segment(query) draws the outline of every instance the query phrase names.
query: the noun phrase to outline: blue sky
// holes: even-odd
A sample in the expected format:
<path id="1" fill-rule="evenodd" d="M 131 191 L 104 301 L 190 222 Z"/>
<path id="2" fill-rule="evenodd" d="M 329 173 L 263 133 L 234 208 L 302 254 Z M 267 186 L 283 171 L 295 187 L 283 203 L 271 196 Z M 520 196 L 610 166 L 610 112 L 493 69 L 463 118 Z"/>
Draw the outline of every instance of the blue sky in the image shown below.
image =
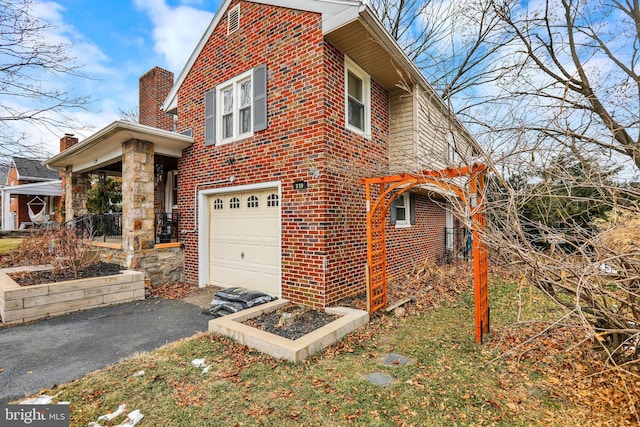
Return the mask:
<path id="1" fill-rule="evenodd" d="M 51 131 L 29 127 L 22 128 L 35 140 L 40 140 L 42 145 L 50 146 L 50 154 L 56 154 L 58 147 L 58 139 L 65 132 L 74 133 L 81 139 L 121 117 L 119 110 L 131 110 L 138 105 L 138 78 L 155 65 L 171 70 L 177 76 L 219 7 L 222 0 L 114 0 L 106 1 L 84 0 L 38 0 L 33 13 L 49 22 L 55 27 L 46 37 L 69 45 L 69 53 L 83 66 L 82 71 L 89 79 L 64 78 L 55 84 L 61 85 L 69 92 L 81 95 L 91 95 L 93 102 L 89 111 L 71 113 L 74 118 L 91 125 L 93 129 L 62 129 Z"/>

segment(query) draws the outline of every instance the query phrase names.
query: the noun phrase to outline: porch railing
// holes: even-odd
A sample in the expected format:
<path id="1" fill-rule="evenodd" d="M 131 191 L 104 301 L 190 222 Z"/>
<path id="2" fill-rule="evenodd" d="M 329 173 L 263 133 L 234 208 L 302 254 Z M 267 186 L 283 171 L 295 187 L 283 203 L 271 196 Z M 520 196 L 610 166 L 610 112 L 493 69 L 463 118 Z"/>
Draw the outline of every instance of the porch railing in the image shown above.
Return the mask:
<path id="1" fill-rule="evenodd" d="M 155 226 L 155 243 L 160 243 L 179 242 L 179 229 L 180 217 L 178 212 L 166 213 L 156 213 L 154 222 Z"/>
<path id="2" fill-rule="evenodd" d="M 109 239 L 117 240 L 122 238 L 122 213 L 114 213 L 112 214 L 90 214 L 81 216 L 69 221 L 65 222 L 65 226 L 75 228 L 77 235 L 92 238 L 96 240 L 100 239 L 105 242 Z"/>
<path id="3" fill-rule="evenodd" d="M 64 223 L 69 228 L 74 228 L 79 236 L 83 236 L 102 241 L 122 239 L 122 213 L 113 213 L 111 214 L 89 214 L 78 217 Z M 175 213 L 156 213 L 154 219 L 154 239 L 155 243 L 166 243 L 179 241 L 179 214 Z"/>

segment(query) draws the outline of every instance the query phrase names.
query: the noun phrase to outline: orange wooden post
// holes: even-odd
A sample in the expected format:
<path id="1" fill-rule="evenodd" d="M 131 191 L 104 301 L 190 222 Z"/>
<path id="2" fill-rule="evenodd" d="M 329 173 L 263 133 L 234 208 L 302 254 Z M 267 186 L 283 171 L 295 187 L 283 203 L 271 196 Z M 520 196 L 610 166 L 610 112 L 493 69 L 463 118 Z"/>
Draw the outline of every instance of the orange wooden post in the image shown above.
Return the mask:
<path id="1" fill-rule="evenodd" d="M 365 183 L 366 212 L 366 228 L 367 250 L 366 280 L 367 292 L 367 309 L 371 315 L 372 314 L 371 310 L 372 304 L 371 305 L 372 291 L 371 273 L 372 255 L 372 241 L 371 234 L 372 236 L 371 197 L 370 183 Z"/>
<path id="2" fill-rule="evenodd" d="M 482 343 L 483 337 L 483 333 L 489 333 L 488 281 L 488 263 L 486 242 L 484 242 L 484 234 L 486 223 L 484 193 L 484 179 L 483 172 L 473 173 L 470 185 L 470 191 L 471 195 L 470 206 L 472 210 L 472 241 L 474 264 L 474 289 L 475 311 L 476 342 Z"/>

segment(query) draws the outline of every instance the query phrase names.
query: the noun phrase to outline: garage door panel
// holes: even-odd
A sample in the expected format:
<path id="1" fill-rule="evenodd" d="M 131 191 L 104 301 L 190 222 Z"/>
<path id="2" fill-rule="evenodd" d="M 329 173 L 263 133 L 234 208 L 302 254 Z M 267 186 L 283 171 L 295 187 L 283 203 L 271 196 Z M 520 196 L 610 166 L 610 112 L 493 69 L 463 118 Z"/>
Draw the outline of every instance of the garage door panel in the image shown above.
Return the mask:
<path id="1" fill-rule="evenodd" d="M 210 283 L 224 287 L 239 286 L 263 291 L 278 296 L 280 289 L 280 241 L 279 202 L 276 189 L 263 190 L 237 193 L 214 195 L 210 197 L 209 244 L 210 259 L 209 271 Z"/>

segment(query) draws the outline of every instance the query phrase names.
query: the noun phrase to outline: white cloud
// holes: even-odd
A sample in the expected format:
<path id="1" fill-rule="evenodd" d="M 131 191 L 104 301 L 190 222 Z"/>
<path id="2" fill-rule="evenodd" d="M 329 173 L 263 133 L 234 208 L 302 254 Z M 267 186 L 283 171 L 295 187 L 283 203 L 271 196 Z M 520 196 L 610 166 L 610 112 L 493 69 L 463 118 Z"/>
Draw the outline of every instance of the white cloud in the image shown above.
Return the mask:
<path id="1" fill-rule="evenodd" d="M 135 6 L 147 14 L 153 23 L 154 50 L 165 57 L 168 68 L 175 72 L 179 72 L 186 62 L 213 17 L 212 12 L 185 5 L 174 7 L 168 6 L 164 0 L 134 0 Z M 190 4 L 197 3 L 191 0 Z"/>
<path id="2" fill-rule="evenodd" d="M 34 16 L 51 25 L 44 35 L 48 43 L 64 45 L 68 47 L 67 52 L 71 57 L 76 58 L 76 62 L 83 67 L 83 72 L 89 74 L 105 74 L 111 71 L 106 65 L 110 60 L 108 56 L 96 45 L 87 40 L 84 35 L 68 24 L 64 20 L 64 16 L 65 8 L 59 4 L 54 2 L 33 3 L 31 10 Z"/>

